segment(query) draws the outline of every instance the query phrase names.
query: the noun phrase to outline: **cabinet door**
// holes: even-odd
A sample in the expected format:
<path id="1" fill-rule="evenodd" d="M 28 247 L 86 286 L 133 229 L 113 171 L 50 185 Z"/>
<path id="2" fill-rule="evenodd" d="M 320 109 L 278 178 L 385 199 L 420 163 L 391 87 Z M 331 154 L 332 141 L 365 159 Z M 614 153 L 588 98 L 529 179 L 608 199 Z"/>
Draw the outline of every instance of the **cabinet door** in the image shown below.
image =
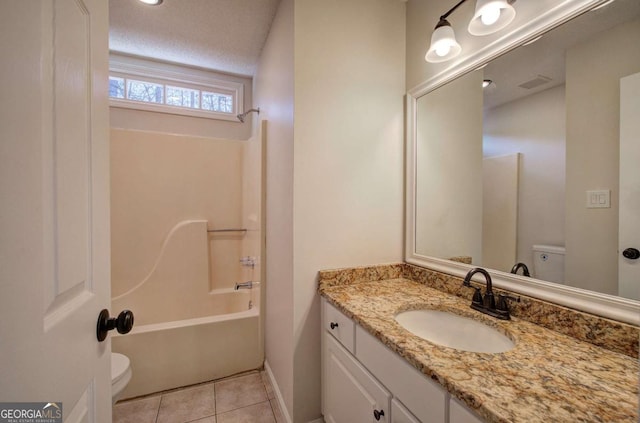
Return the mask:
<path id="1" fill-rule="evenodd" d="M 390 423 L 390 393 L 381 385 L 329 334 L 324 331 L 323 336 L 325 340 L 324 369 L 325 373 L 324 378 L 325 385 L 323 389 L 325 398 L 324 403 L 324 418 L 327 423 L 363 423 L 367 422 L 376 423 Z"/>
<path id="2" fill-rule="evenodd" d="M 449 423 L 481 423 L 484 421 L 470 411 L 467 407 L 461 404 L 455 399 L 451 398 L 450 403 L 450 416 Z"/>
<path id="3" fill-rule="evenodd" d="M 422 423 L 398 401 L 394 398 L 391 402 L 391 423 Z"/>
<path id="4" fill-rule="evenodd" d="M 392 392 L 394 397 L 398 399 L 420 421 L 424 423 L 441 423 L 446 421 L 446 410 L 449 394 L 439 385 L 429 379 L 405 360 L 359 326 L 356 326 L 356 358 L 388 389 Z"/>

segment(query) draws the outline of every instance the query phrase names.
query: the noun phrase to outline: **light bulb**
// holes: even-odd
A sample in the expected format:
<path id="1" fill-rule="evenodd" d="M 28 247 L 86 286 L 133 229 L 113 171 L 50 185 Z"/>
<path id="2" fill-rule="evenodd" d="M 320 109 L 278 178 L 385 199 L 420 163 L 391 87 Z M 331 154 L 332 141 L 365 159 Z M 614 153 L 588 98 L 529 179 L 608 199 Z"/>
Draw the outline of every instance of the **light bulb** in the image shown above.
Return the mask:
<path id="1" fill-rule="evenodd" d="M 447 44 L 441 43 L 436 47 L 435 52 L 437 56 L 442 57 L 446 56 L 449 52 L 450 50 L 450 46 Z"/>
<path id="2" fill-rule="evenodd" d="M 481 20 L 483 24 L 488 26 L 493 24 L 497 22 L 500 17 L 501 12 L 500 8 L 496 6 L 492 6 L 485 9 L 481 16 Z"/>

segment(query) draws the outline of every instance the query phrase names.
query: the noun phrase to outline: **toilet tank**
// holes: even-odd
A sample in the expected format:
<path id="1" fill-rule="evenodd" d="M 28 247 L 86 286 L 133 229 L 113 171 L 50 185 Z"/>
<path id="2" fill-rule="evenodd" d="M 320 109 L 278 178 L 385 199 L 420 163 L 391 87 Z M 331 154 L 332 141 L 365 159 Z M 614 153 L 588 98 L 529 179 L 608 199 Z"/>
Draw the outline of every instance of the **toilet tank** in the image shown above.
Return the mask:
<path id="1" fill-rule="evenodd" d="M 532 249 L 533 251 L 533 277 L 543 280 L 553 282 L 564 284 L 564 273 L 565 251 L 565 247 L 549 245 L 534 245 Z"/>

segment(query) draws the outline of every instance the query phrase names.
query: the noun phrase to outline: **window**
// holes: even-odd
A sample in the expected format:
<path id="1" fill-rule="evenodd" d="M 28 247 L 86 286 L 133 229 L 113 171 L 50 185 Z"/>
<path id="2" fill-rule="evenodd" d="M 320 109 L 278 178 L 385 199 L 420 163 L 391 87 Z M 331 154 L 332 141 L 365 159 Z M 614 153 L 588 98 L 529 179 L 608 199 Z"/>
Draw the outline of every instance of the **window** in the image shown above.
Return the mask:
<path id="1" fill-rule="evenodd" d="M 163 104 L 164 102 L 164 86 L 161 84 L 144 81 L 126 79 L 126 99 L 141 102 Z"/>
<path id="2" fill-rule="evenodd" d="M 166 86 L 166 104 L 174 106 L 184 107 L 197 109 L 200 108 L 200 91 L 193 89 L 171 86 Z"/>
<path id="3" fill-rule="evenodd" d="M 109 93 L 111 106 L 167 113 L 236 121 L 236 115 L 242 112 L 243 94 L 243 84 L 239 82 L 215 79 L 214 74 L 203 70 L 189 68 L 112 54 L 110 58 Z"/>

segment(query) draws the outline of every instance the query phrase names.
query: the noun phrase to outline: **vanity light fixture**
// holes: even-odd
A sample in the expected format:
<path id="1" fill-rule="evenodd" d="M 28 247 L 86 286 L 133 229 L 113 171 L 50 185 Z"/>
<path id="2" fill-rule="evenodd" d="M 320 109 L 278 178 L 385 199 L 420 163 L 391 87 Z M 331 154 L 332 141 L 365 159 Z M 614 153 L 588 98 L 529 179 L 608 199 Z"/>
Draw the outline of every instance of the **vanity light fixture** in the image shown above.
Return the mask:
<path id="1" fill-rule="evenodd" d="M 164 1 L 162 0 L 139 0 L 139 1 L 148 5 L 159 5 Z"/>
<path id="2" fill-rule="evenodd" d="M 502 29 L 512 22 L 515 17 L 516 12 L 512 5 L 514 1 L 504 0 L 477 0 L 475 12 L 473 17 L 468 26 L 468 30 L 472 35 L 481 36 L 494 33 Z"/>
<path id="3" fill-rule="evenodd" d="M 435 63 L 446 61 L 455 57 L 462 51 L 460 44 L 456 41 L 453 29 L 448 21 L 442 16 L 440 20 L 435 28 L 431 38 L 431 44 L 429 49 L 425 56 L 425 60 L 428 62 Z"/>
<path id="4" fill-rule="evenodd" d="M 484 79 L 482 83 L 482 87 L 485 88 L 489 87 L 492 83 L 493 85 L 493 81 L 489 79 Z"/>
<path id="5" fill-rule="evenodd" d="M 506 26 L 514 19 L 516 12 L 512 5 L 516 0 L 476 0 L 476 6 L 474 15 L 468 26 L 468 31 L 473 35 L 487 35 L 498 31 Z M 456 41 L 453 29 L 447 19 L 465 0 L 461 0 L 452 8 L 440 17 L 439 21 L 435 28 L 431 38 L 431 44 L 425 56 L 427 62 L 435 63 L 447 61 L 457 56 L 462 50 L 460 44 Z"/>

